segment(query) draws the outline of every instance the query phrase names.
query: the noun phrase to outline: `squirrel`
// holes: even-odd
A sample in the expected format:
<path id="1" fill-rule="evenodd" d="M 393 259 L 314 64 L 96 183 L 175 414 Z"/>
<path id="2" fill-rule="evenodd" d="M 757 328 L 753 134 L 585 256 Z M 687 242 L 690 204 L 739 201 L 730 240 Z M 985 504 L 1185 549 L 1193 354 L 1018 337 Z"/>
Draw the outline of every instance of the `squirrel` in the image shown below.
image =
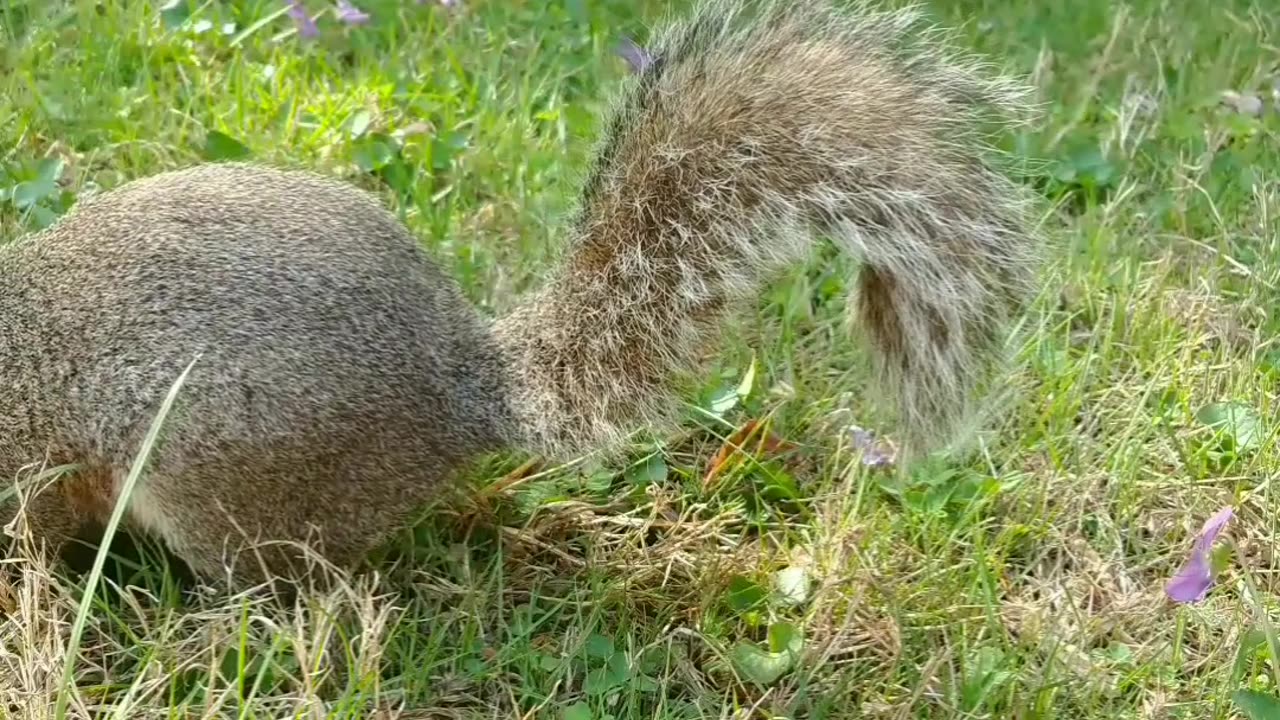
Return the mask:
<path id="1" fill-rule="evenodd" d="M 410 522 L 447 481 L 484 455 L 523 452 L 553 458 L 617 447 L 630 431 L 677 422 L 678 380 L 698 371 L 723 327 L 779 273 L 807 260 L 825 238 L 860 260 L 851 313 L 876 357 L 877 379 L 897 399 L 905 447 L 932 448 L 955 433 L 999 363 L 1004 331 L 1029 306 L 1039 249 L 1021 186 L 997 167 L 987 128 L 1005 129 L 1032 107 L 1027 88 L 951 45 L 916 9 L 840 8 L 825 0 L 705 0 L 653 33 L 646 62 L 624 80 L 565 230 L 565 251 L 541 286 L 497 318 L 482 314 L 374 194 L 308 171 L 241 162 L 203 163 L 134 180 L 81 201 L 52 225 L 0 247 L 0 474 L 7 484 L 37 466 L 72 465 L 73 473 L 23 496 L 25 529 L 53 549 L 109 516 L 149 426 L 174 380 L 197 358 L 125 512 L 127 526 L 157 536 L 199 576 L 247 583 L 299 573 L 304 543 L 336 566 L 352 566 Z M 238 553 L 252 546 L 258 561 L 237 562 Z M 18 509 L 12 499 L 0 523 L 11 523 Z"/>

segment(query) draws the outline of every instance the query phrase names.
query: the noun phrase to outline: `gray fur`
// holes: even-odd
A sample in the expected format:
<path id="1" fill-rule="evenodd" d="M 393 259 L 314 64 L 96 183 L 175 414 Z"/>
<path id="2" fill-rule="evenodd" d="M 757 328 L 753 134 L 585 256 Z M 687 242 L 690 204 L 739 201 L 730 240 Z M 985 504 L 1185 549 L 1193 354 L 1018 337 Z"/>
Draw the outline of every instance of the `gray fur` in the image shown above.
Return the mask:
<path id="1" fill-rule="evenodd" d="M 236 164 L 206 165 L 135 181 L 81 203 L 53 227 L 0 249 L 0 478 L 13 479 L 33 463 L 78 463 L 80 472 L 33 497 L 26 510 L 31 531 L 56 545 L 83 523 L 103 519 L 165 391 L 196 354 L 201 355 L 130 508 L 132 524 L 157 534 L 204 576 L 220 576 L 230 555 L 245 541 L 308 541 L 336 563 L 348 566 L 402 525 L 450 478 L 480 455 L 506 449 L 559 455 L 611 444 L 637 425 L 671 421 L 675 378 L 692 370 L 727 318 L 777 272 L 806 258 L 823 234 L 865 259 L 857 305 L 888 382 L 899 389 L 905 431 L 915 440 L 950 431 L 997 357 L 1001 332 L 1028 289 L 1036 250 L 1016 187 L 985 164 L 979 126 L 987 108 L 1020 109 L 1018 87 L 986 76 L 972 61 L 949 56 L 932 34 L 918 35 L 915 11 L 833 11 L 826 3 L 712 0 L 664 31 L 649 50 L 654 59 L 623 92 L 569 234 L 568 255 L 543 288 L 508 315 L 492 322 L 480 317 L 396 219 L 363 191 L 309 174 Z M 295 554 L 278 547 L 263 554 L 270 573 L 293 573 Z M 258 579 L 263 570 L 241 561 L 236 577 Z"/>
<path id="2" fill-rule="evenodd" d="M 38 496 L 29 518 L 37 535 L 48 525 L 64 531 L 76 482 L 119 486 L 167 389 L 191 360 L 200 354 L 131 506 L 131 520 L 158 534 L 201 573 L 220 576 L 225 544 L 247 539 L 307 541 L 313 528 L 322 529 L 323 552 L 338 562 L 353 561 L 439 491 L 439 481 L 474 456 L 500 448 L 508 434 L 505 377 L 491 364 L 497 353 L 484 322 L 394 217 L 364 192 L 313 175 L 240 165 L 207 165 L 133 182 L 79 205 L 52 228 L 5 248 L 0 258 L 0 355 L 5 360 L 7 389 L 0 403 L 0 476 L 11 479 L 30 462 L 77 463 L 86 468 L 60 494 L 55 487 Z M 80 515 L 102 514 L 104 502 L 93 501 Z"/>

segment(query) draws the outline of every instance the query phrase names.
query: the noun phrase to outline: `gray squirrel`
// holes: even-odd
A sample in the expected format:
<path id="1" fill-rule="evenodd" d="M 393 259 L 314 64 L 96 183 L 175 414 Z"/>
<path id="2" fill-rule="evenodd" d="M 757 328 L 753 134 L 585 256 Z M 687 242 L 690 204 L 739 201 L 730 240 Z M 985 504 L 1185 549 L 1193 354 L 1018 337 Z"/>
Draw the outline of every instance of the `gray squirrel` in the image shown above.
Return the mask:
<path id="1" fill-rule="evenodd" d="M 237 163 L 205 164 L 134 180 L 79 203 L 51 227 L 0 247 L 0 475 L 7 485 L 35 467 L 72 464 L 75 472 L 24 495 L 24 529 L 53 549 L 108 517 L 149 425 L 174 380 L 198 356 L 125 515 L 128 526 L 157 536 L 200 576 L 249 583 L 299 572 L 304 542 L 338 566 L 351 566 L 408 522 L 447 482 L 484 455 L 526 451 L 556 458 L 615 446 L 637 427 L 661 428 L 677 419 L 676 379 L 697 370 L 725 323 L 782 270 L 806 261 L 823 237 L 861 259 L 854 310 L 877 360 L 879 384 L 893 391 L 907 448 L 933 448 L 954 433 L 1000 359 L 1004 332 L 1027 307 L 1040 252 L 1022 190 L 993 164 L 984 124 L 1006 122 L 1030 107 L 1028 90 L 951 47 L 912 10 L 888 10 L 857 2 L 843 11 L 824 1 L 706 0 L 656 33 L 615 104 L 566 234 L 567 252 L 543 285 L 501 318 L 484 318 L 375 196 L 318 174 Z M 257 561 L 235 562 L 238 552 L 255 545 Z M 19 507 L 11 499 L 0 520 L 9 523 Z"/>

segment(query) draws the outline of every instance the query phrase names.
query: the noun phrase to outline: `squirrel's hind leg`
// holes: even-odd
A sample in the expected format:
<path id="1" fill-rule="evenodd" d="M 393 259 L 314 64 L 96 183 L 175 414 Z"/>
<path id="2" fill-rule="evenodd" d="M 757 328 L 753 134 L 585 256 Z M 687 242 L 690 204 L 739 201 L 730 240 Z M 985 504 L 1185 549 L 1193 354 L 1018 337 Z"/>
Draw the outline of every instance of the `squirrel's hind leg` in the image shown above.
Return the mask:
<path id="1" fill-rule="evenodd" d="M 158 536 L 204 580 L 238 589 L 275 581 L 323 587 L 336 577 L 329 570 L 349 571 L 392 533 L 408 524 L 414 515 L 439 489 L 436 475 L 418 458 L 392 451 L 393 443 L 368 451 L 357 439 L 335 437 L 324 452 L 308 442 L 267 444 L 224 445 L 213 448 L 171 448 L 135 491 L 134 519 Z"/>
<path id="2" fill-rule="evenodd" d="M 29 539 L 36 551 L 42 546 L 50 560 L 57 560 L 69 542 L 87 527 L 104 523 L 112 509 L 114 479 L 108 470 L 95 466 L 72 467 L 46 464 L 0 469 L 5 482 L 3 489 L 4 500 L 0 502 L 0 526 L 4 526 L 8 539 L 18 543 Z"/>

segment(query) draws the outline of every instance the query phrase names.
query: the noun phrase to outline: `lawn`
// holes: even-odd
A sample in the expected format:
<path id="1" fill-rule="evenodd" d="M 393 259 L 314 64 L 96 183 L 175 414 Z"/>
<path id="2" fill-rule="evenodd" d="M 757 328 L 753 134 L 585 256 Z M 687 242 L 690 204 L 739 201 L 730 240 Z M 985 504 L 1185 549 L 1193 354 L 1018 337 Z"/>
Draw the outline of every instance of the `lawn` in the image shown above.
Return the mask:
<path id="1" fill-rule="evenodd" d="M 89 565 L 48 566 L 16 549 L 6 563 L 24 572 L 0 575 L 0 716 L 51 719 L 60 700 L 74 718 L 964 718 L 1241 718 L 1231 695 L 1242 688 L 1278 695 L 1276 536 L 1280 458 L 1276 435 L 1280 280 L 1280 16 L 1260 1 L 936 0 L 928 10 L 1003 68 L 1032 78 L 1047 113 L 1032 129 L 999 140 L 1027 169 L 1053 250 L 1006 383 L 1008 403 L 967 453 L 929 459 L 904 477 L 863 462 L 852 423 L 893 439 L 893 416 L 868 393 L 865 357 L 843 328 L 844 290 L 856 267 L 832 253 L 782 278 L 726 340 L 713 371 L 688 393 L 688 420 L 676 434 L 637 437 L 623 460 L 584 459 L 562 467 L 521 468 L 521 458 L 494 460 L 463 483 L 339 590 L 285 602 L 204 592 L 153 543 L 121 544 L 93 592 L 83 633 L 72 637 Z M 281 1 L 195 2 L 163 11 L 153 2 L 6 0 L 0 13 L 0 240 L 49 224 L 77 198 L 139 176 L 204 160 L 240 157 L 317 168 L 379 192 L 481 306 L 499 313 L 549 267 L 609 96 L 629 70 L 613 50 L 624 35 L 642 40 L 667 2 L 363 1 L 370 22 L 354 28 L 322 15 L 317 39 L 298 37 Z M 1217 584 L 1200 603 L 1174 604 L 1164 592 L 1206 518 L 1232 505 Z M 725 442 L 750 437 L 745 450 L 716 465 Z"/>

